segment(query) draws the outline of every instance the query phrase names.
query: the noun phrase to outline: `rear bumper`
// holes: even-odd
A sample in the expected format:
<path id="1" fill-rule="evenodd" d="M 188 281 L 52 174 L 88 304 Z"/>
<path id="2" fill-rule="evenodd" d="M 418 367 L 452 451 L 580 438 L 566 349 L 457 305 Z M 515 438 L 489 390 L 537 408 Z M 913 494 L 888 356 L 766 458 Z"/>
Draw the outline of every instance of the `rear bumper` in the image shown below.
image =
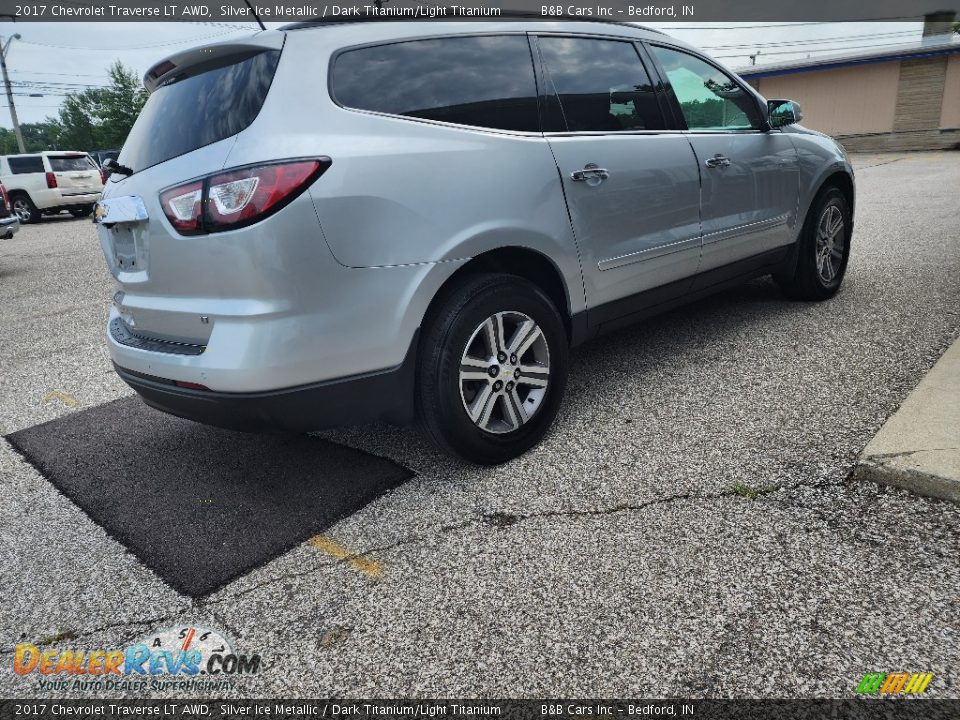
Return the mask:
<path id="1" fill-rule="evenodd" d="M 7 239 L 11 238 L 20 228 L 19 218 L 13 214 L 5 218 L 0 218 L 0 238 Z"/>
<path id="2" fill-rule="evenodd" d="M 100 192 L 89 193 L 85 192 L 77 194 L 69 194 L 60 192 L 34 202 L 41 211 L 47 212 L 59 209 L 65 209 L 82 205 L 93 205 L 100 197 Z"/>
<path id="3" fill-rule="evenodd" d="M 280 430 L 303 432 L 383 420 L 397 424 L 409 424 L 414 418 L 414 386 L 417 340 L 416 332 L 403 362 L 397 367 L 378 372 L 326 381 L 314 384 L 268 391 L 237 393 L 196 390 L 179 387 L 173 381 L 132 371 L 114 364 L 115 371 L 150 407 L 184 418 L 205 424 L 243 431 L 259 431 Z"/>

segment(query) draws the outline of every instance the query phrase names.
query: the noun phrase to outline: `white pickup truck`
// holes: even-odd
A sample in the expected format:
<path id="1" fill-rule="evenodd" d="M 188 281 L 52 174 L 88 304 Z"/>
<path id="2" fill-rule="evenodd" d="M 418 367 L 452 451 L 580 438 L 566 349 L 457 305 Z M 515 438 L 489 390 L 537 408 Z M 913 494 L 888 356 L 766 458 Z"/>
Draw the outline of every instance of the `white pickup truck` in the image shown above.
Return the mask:
<path id="1" fill-rule="evenodd" d="M 68 151 L 46 151 L 41 153 L 0 156 L 0 181 L 6 186 L 14 212 L 22 223 L 38 222 L 42 214 L 54 214 L 66 209 L 76 217 L 84 217 L 90 214 L 103 188 L 100 170 L 87 153 Z"/>

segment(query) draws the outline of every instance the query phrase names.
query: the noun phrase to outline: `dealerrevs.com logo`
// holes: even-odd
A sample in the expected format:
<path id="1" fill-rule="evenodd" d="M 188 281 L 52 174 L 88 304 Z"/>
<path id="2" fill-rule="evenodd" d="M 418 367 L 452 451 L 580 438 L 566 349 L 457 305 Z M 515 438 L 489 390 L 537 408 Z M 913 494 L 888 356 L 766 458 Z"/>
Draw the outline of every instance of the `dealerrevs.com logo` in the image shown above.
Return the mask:
<path id="1" fill-rule="evenodd" d="M 201 691 L 232 689 L 235 677 L 257 675 L 261 666 L 261 656 L 256 653 L 238 653 L 221 632 L 201 627 L 178 627 L 151 633 L 123 649 L 81 649 L 41 648 L 28 642 L 15 647 L 13 670 L 17 675 L 38 678 L 41 690 L 66 691 L 156 690 L 171 689 Z"/>
<path id="2" fill-rule="evenodd" d="M 933 678 L 932 673 L 912 673 L 900 672 L 890 673 L 877 672 L 865 674 L 855 692 L 861 695 L 892 695 L 905 694 L 912 695 L 924 693 Z"/>

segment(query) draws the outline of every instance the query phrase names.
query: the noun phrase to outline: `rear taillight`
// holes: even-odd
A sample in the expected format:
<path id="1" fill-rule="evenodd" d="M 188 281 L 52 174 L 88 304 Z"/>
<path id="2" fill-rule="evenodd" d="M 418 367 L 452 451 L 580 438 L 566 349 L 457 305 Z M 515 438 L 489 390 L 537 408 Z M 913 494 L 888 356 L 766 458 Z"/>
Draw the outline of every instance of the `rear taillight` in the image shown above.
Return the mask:
<path id="1" fill-rule="evenodd" d="M 195 181 L 190 183 L 173 188 L 162 193 L 160 197 L 160 201 L 164 212 L 173 227 L 182 234 L 197 234 L 201 232 L 201 217 L 203 185 L 203 181 Z"/>
<path id="2" fill-rule="evenodd" d="M 300 160 L 244 167 L 217 174 L 172 188 L 161 193 L 160 200 L 165 215 L 176 230 L 186 235 L 216 232 L 243 227 L 259 221 L 278 211 L 293 200 L 331 165 L 331 159 L 324 157 L 316 159 Z"/>
<path id="3" fill-rule="evenodd" d="M 101 181 L 104 186 L 107 183 L 109 176 L 108 172 L 104 169 L 100 167 L 99 173 L 100 171 Z"/>
<path id="4" fill-rule="evenodd" d="M 57 188 L 58 185 L 56 175 L 52 172 L 46 172 L 46 182 L 49 189 Z"/>
<path id="5" fill-rule="evenodd" d="M 0 183 L 0 197 L 1 195 L 4 207 L 7 212 L 10 212 L 11 209 L 8 195 L 5 187 Z"/>

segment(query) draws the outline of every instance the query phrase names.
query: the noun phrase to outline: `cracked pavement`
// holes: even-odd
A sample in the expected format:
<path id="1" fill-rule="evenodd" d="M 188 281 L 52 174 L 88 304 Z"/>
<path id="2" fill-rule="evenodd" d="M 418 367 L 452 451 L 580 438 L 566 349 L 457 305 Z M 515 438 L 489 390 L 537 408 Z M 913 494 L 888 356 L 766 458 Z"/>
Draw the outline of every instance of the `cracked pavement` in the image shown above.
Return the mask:
<path id="1" fill-rule="evenodd" d="M 5 696 L 44 697 L 36 682 L 11 673 L 13 645 L 67 635 L 56 647 L 113 648 L 169 625 L 195 623 L 224 630 L 238 647 L 263 654 L 262 673 L 236 681 L 235 696 L 724 697 L 850 697 L 864 672 L 932 671 L 931 697 L 960 697 L 960 507 L 848 479 L 858 453 L 960 331 L 960 254 L 956 242 L 956 188 L 960 186 L 960 152 L 856 157 L 858 195 L 853 255 L 842 293 L 825 304 L 789 303 L 764 279 L 579 347 L 572 356 L 568 394 L 555 428 L 540 448 L 496 469 L 465 466 L 435 452 L 413 430 L 381 426 L 327 431 L 322 437 L 393 459 L 418 473 L 415 478 L 333 526 L 326 534 L 351 552 L 337 560 L 305 542 L 203 599 L 194 601 L 171 590 L 0 439 L 0 584 L 0 690 Z M 91 224 L 62 217 L 25 227 L 12 241 L 0 241 L 0 429 L 4 434 L 131 394 L 111 371 L 102 334 L 112 287 Z M 373 579 L 350 564 L 358 558 L 376 559 L 384 573 Z M 54 389 L 77 401 L 71 408 Z"/>

